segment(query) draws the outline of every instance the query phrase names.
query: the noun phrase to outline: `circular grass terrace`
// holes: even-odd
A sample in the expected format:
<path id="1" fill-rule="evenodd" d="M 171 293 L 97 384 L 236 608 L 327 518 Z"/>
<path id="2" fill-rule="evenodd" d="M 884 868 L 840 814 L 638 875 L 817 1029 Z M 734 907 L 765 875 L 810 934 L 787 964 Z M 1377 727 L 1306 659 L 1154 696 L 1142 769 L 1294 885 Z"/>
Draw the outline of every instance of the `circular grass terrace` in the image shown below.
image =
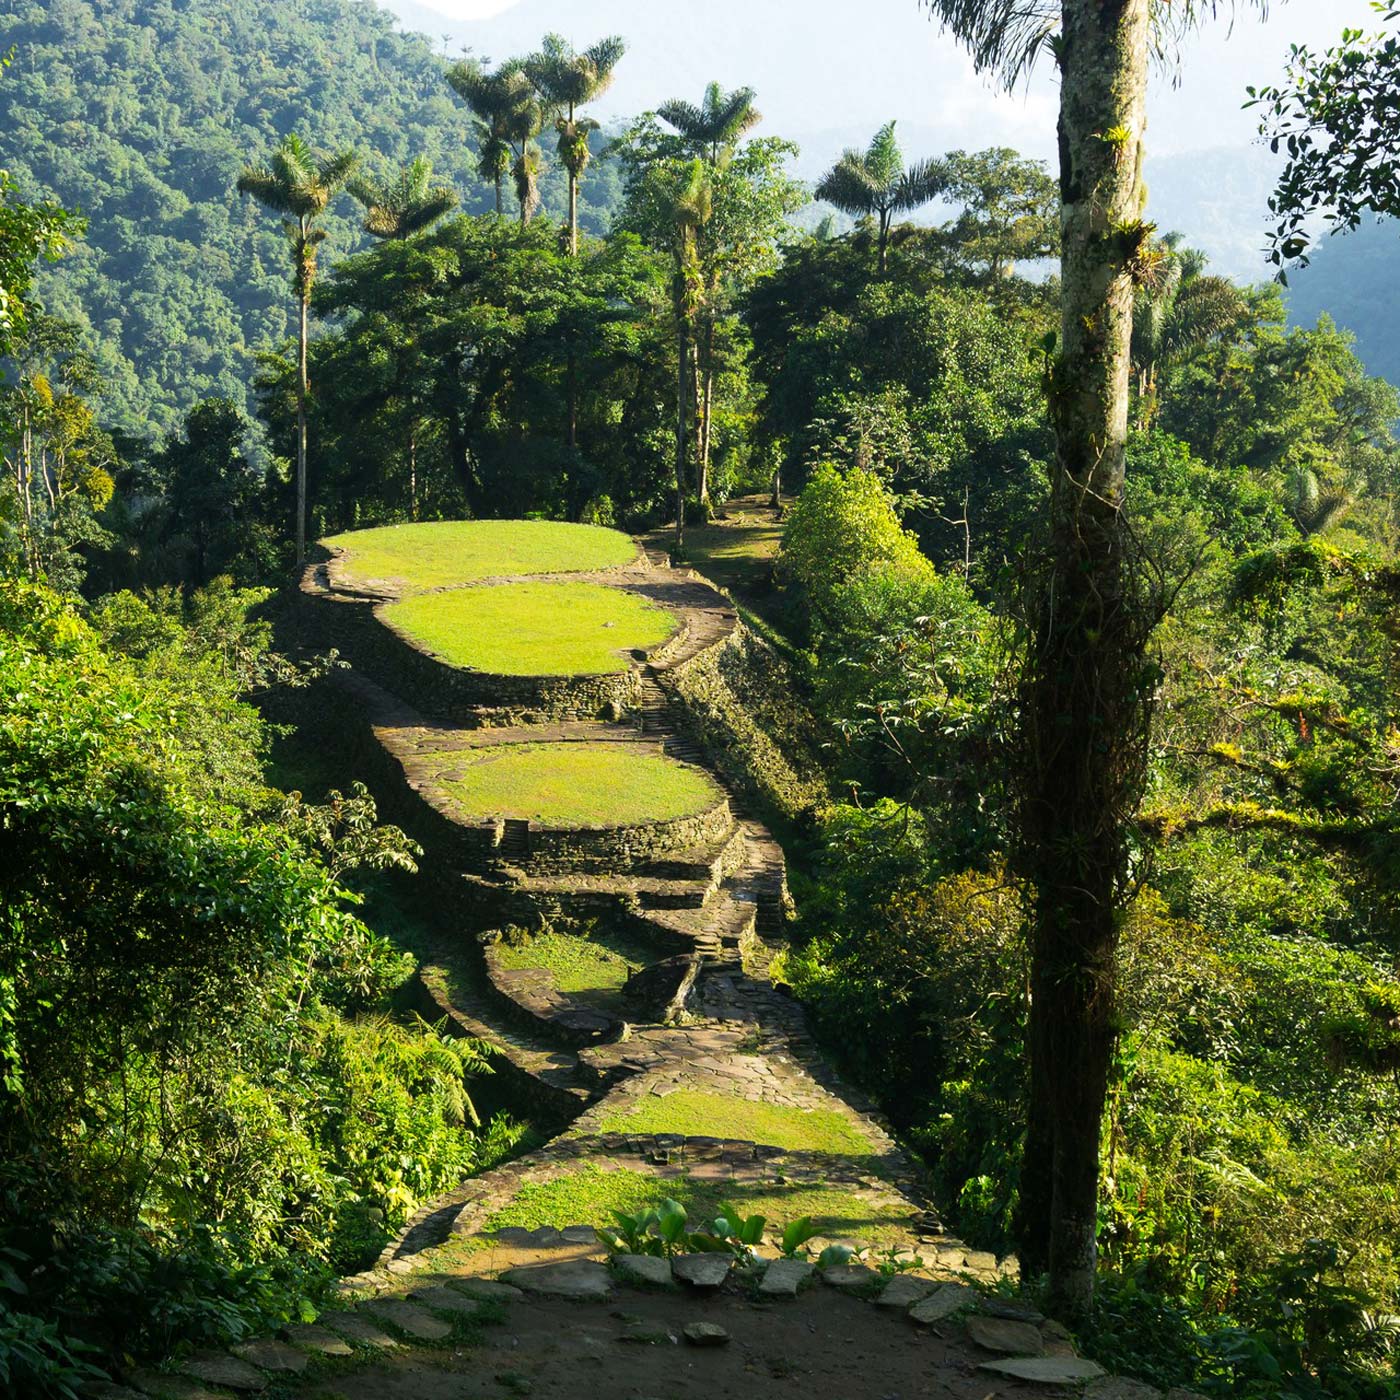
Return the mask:
<path id="1" fill-rule="evenodd" d="M 724 795 L 706 772 L 631 743 L 544 742 L 485 746 L 453 755 L 436 781 L 443 791 L 472 817 L 526 820 L 550 828 L 608 828 L 638 826 L 702 815 L 723 800 Z"/>
<path id="2" fill-rule="evenodd" d="M 403 524 L 343 533 L 321 541 L 328 548 L 345 550 L 338 572 L 353 587 L 408 592 L 468 583 L 494 577 L 610 569 L 630 564 L 639 556 L 636 544 L 628 535 L 605 527 L 548 521 L 480 520 Z"/>
<path id="3" fill-rule="evenodd" d="M 641 596 L 598 583 L 529 581 L 412 595 L 385 607 L 381 616 L 392 628 L 448 665 L 498 675 L 545 676 L 594 675 L 627 670 L 631 650 L 647 651 L 663 642 L 678 629 L 676 617 Z"/>

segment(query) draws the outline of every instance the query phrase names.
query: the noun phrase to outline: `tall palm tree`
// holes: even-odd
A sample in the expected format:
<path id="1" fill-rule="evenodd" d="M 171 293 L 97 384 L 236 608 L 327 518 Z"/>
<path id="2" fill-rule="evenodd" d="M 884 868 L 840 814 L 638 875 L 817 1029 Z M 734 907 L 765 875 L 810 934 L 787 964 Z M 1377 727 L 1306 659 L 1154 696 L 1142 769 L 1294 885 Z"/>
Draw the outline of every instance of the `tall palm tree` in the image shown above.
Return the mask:
<path id="1" fill-rule="evenodd" d="M 895 134 L 895 122 L 891 121 L 877 132 L 866 151 L 847 150 L 816 187 L 815 195 L 853 217 L 875 217 L 878 221 L 878 273 L 883 277 L 887 271 L 888 241 L 894 215 L 912 211 L 930 202 L 947 188 L 947 175 L 939 161 L 923 160 L 906 169 Z"/>
<path id="2" fill-rule="evenodd" d="M 589 136 L 600 127 L 594 119 L 580 116 L 577 109 L 601 95 L 612 84 L 615 68 L 626 50 L 625 40 L 617 36 L 607 37 L 580 53 L 557 34 L 546 35 L 540 52 L 525 60 L 525 71 L 546 105 L 554 111 L 559 157 L 569 176 L 569 254 L 576 257 L 578 248 L 578 193 L 580 181 L 591 159 Z"/>
<path id="3" fill-rule="evenodd" d="M 755 92 L 746 86 L 727 94 L 717 82 L 710 82 L 699 106 L 682 100 L 667 101 L 657 109 L 657 115 L 678 131 L 681 136 L 712 169 L 716 168 L 744 135 L 763 119 L 754 106 Z"/>
<path id="4" fill-rule="evenodd" d="M 522 227 L 527 224 L 538 206 L 539 149 L 534 139 L 542 127 L 543 111 L 533 85 L 520 60 L 511 60 L 489 73 L 474 59 L 463 59 L 447 71 L 447 81 L 474 114 L 473 131 L 478 144 L 478 172 L 494 184 L 497 215 L 503 213 L 503 186 L 506 175 L 511 174 L 519 202 Z"/>
<path id="5" fill-rule="evenodd" d="M 446 186 L 432 184 L 432 162 L 421 156 L 416 158 L 393 180 L 381 182 L 358 180 L 350 182 L 347 190 L 365 207 L 364 229 L 374 237 L 383 240 L 405 240 L 437 223 L 457 206 L 456 193 Z"/>
<path id="6" fill-rule="evenodd" d="M 266 166 L 246 166 L 236 183 L 239 193 L 250 195 L 274 213 L 279 214 L 292 251 L 294 288 L 299 314 L 297 395 L 296 558 L 299 566 L 305 561 L 307 477 L 308 328 L 310 295 L 316 276 L 318 251 L 327 234 L 317 221 L 352 174 L 358 162 L 358 153 L 347 151 L 320 158 L 294 134 L 288 134 L 276 148 Z"/>
<path id="7" fill-rule="evenodd" d="M 1154 248 L 1158 258 L 1151 277 L 1136 288 L 1131 345 L 1132 366 L 1138 383 L 1137 419 L 1139 428 L 1148 427 L 1158 408 L 1158 373 L 1240 324 L 1247 308 L 1244 296 L 1227 278 L 1205 274 L 1205 254 L 1182 246 L 1181 234 L 1165 235 Z"/>
<path id="8" fill-rule="evenodd" d="M 727 167 L 741 138 L 763 119 L 754 104 L 755 90 L 745 87 L 726 93 L 718 82 L 709 83 L 699 106 L 682 100 L 671 100 L 658 107 L 658 116 L 676 130 L 692 154 L 707 165 L 712 187 L 718 172 Z M 700 311 L 700 321 L 691 348 L 694 367 L 695 389 L 697 499 L 701 510 L 707 517 L 711 508 L 708 488 L 714 402 L 717 373 L 715 358 L 716 323 L 720 301 L 721 270 L 712 250 L 698 237 L 697 250 L 706 288 Z"/>

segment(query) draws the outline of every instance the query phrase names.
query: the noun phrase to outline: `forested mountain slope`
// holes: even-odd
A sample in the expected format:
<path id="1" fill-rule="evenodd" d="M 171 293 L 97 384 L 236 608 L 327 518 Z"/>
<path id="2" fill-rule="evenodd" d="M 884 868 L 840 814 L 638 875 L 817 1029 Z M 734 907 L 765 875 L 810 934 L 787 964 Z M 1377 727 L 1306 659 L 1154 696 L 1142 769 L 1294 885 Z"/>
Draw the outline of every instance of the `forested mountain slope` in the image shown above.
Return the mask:
<path id="1" fill-rule="evenodd" d="M 1292 323 L 1307 326 L 1325 311 L 1343 328 L 1356 335 L 1356 350 L 1371 372 L 1393 383 L 1400 382 L 1400 295 L 1395 274 L 1400 270 L 1400 237 L 1394 224 L 1366 221 L 1352 234 L 1323 239 L 1308 267 L 1290 274 L 1289 312 Z"/>
<path id="2" fill-rule="evenodd" d="M 108 384 L 104 415 L 112 426 L 139 433 L 171 427 L 199 399 L 215 395 L 245 401 L 256 351 L 273 346 L 292 329 L 287 248 L 274 219 L 233 189 L 243 165 L 261 160 L 274 140 L 293 130 L 320 148 L 359 148 L 368 173 L 378 176 L 422 155 L 459 191 L 468 210 L 485 209 L 488 191 L 475 173 L 466 112 L 442 79 L 443 61 L 422 37 L 396 32 L 392 17 L 363 0 L 120 0 L 0 0 L 0 48 L 17 47 L 16 61 L 0 91 L 0 162 L 30 195 L 50 194 L 89 217 L 88 241 L 43 280 L 46 309 L 84 325 Z M 357 204 L 343 196 L 327 218 L 331 259 L 361 244 Z M 605 162 L 583 187 L 586 226 L 617 191 Z M 543 185 L 546 210 L 563 207 L 559 182 L 552 174 Z"/>

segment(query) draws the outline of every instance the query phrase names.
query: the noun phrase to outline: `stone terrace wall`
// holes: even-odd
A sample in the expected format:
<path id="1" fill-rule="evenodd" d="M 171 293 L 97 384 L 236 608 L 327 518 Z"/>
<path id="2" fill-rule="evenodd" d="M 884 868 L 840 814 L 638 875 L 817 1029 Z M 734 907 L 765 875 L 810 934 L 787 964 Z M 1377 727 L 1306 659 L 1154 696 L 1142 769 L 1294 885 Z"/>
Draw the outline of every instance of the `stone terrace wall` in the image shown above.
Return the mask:
<path id="1" fill-rule="evenodd" d="M 814 752 L 821 739 L 812 720 L 793 695 L 793 677 L 783 660 L 770 646 L 739 623 L 721 642 L 667 670 L 658 670 L 657 679 L 670 694 L 686 725 L 704 749 L 709 762 L 733 788 L 792 821 L 828 801 L 829 790 Z"/>

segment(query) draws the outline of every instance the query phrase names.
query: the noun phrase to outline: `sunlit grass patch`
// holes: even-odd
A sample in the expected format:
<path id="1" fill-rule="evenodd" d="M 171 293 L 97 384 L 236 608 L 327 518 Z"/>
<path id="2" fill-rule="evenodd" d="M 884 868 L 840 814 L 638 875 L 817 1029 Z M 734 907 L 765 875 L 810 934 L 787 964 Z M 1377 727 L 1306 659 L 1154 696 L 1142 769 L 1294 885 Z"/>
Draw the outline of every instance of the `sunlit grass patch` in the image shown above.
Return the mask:
<path id="1" fill-rule="evenodd" d="M 635 543 L 623 533 L 603 527 L 562 522 L 481 520 L 394 525 L 340 534 L 322 541 L 328 547 L 343 547 L 348 553 L 342 569 L 350 582 L 363 586 L 390 586 L 408 590 L 441 587 L 496 576 L 605 569 L 628 564 L 638 556 Z"/>
<path id="2" fill-rule="evenodd" d="M 553 930 L 504 938 L 495 945 L 495 955 L 500 965 L 508 969 L 544 968 L 552 974 L 556 985 L 561 992 L 601 1004 L 612 1004 L 631 973 L 655 959 L 655 953 L 608 931 L 594 929 L 584 933 L 566 933 Z"/>
<path id="3" fill-rule="evenodd" d="M 663 1096 L 645 1095 L 624 1112 L 614 1114 L 600 1121 L 599 1131 L 629 1133 L 668 1133 L 747 1140 L 788 1149 L 852 1156 L 869 1156 L 872 1146 L 844 1115 L 829 1109 L 808 1110 L 688 1089 L 681 1089 Z"/>
<path id="4" fill-rule="evenodd" d="M 609 1225 L 614 1211 L 633 1214 L 658 1206 L 669 1197 L 685 1207 L 696 1229 L 716 1214 L 719 1205 L 729 1205 L 745 1216 L 762 1214 L 776 1230 L 806 1215 L 826 1237 L 848 1238 L 879 1248 L 908 1244 L 911 1207 L 895 1203 L 875 1204 L 851 1192 L 822 1186 L 791 1184 L 693 1182 L 684 1176 L 667 1179 L 624 1169 L 608 1171 L 587 1163 L 574 1172 L 547 1181 L 523 1185 L 512 1202 L 487 1218 L 481 1229 L 564 1227 L 581 1224 Z"/>
<path id="5" fill-rule="evenodd" d="M 496 674 L 549 676 L 617 672 L 627 669 L 631 649 L 648 650 L 667 639 L 678 627 L 675 617 L 636 594 L 594 583 L 525 582 L 413 595 L 384 609 L 385 620 L 450 665 Z"/>
<path id="6" fill-rule="evenodd" d="M 723 796 L 707 773 L 631 743 L 558 743 L 488 745 L 444 756 L 437 784 L 471 816 L 522 819 L 548 826 L 567 827 L 623 826 L 678 819 L 710 810 Z"/>

